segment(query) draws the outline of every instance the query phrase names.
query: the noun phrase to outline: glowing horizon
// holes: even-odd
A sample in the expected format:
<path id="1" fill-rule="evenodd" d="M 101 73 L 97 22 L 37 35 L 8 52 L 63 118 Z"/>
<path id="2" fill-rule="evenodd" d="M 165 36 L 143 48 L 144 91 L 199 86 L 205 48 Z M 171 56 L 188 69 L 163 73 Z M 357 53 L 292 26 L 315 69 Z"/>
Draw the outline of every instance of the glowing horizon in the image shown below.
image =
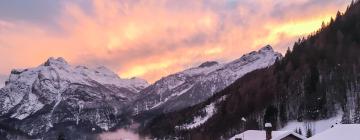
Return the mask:
<path id="1" fill-rule="evenodd" d="M 228 61 L 238 58 L 243 54 L 269 44 L 277 51 L 282 53 L 300 37 L 308 35 L 321 27 L 322 22 L 327 22 L 336 15 L 337 11 L 343 11 L 352 0 L 320 0 L 316 1 L 306 0 L 283 1 L 279 0 L 204 0 L 200 1 L 188 0 L 179 1 L 175 0 L 141 0 L 137 1 L 125 0 L 120 1 L 112 0 L 107 1 L 99 0 L 79 0 L 73 1 L 69 0 L 48 2 L 29 1 L 25 2 L 18 0 L 8 1 L 0 0 L 0 23 L 0 82 L 2 82 L 13 68 L 35 67 L 50 57 L 63 57 L 73 65 L 103 65 L 114 71 L 122 78 L 140 77 L 147 80 L 151 83 L 166 75 L 180 71 L 208 60 L 223 61 Z"/>

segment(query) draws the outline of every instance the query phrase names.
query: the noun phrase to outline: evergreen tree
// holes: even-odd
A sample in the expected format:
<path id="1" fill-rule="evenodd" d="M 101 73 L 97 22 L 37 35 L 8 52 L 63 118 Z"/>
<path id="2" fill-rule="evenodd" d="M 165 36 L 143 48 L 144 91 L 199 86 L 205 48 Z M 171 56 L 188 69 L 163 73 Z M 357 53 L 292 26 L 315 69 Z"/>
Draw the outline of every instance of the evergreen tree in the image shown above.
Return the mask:
<path id="1" fill-rule="evenodd" d="M 285 57 L 289 57 L 290 53 L 291 55 L 291 50 L 288 46 L 286 53 L 285 52 Z"/>
<path id="2" fill-rule="evenodd" d="M 350 114 L 348 110 L 347 110 L 345 106 L 344 111 L 344 113 L 342 117 L 341 123 L 344 124 L 350 124 L 351 122 L 350 118 Z"/>
<path id="3" fill-rule="evenodd" d="M 302 131 L 300 127 L 298 130 L 299 133 L 298 134 L 302 135 Z"/>
<path id="4" fill-rule="evenodd" d="M 285 103 L 281 103 L 280 106 L 280 110 L 279 114 L 280 116 L 280 120 L 283 126 L 288 120 L 287 117 L 286 104 Z"/>
<path id="5" fill-rule="evenodd" d="M 354 123 L 359 124 L 360 124 L 360 109 L 357 109 L 355 113 L 354 119 Z"/>
<path id="6" fill-rule="evenodd" d="M 57 140 L 65 140 L 65 136 L 64 133 L 60 132 Z"/>
<path id="7" fill-rule="evenodd" d="M 308 138 L 312 136 L 312 132 L 310 128 L 308 128 L 306 134 L 307 139 Z"/>
<path id="8" fill-rule="evenodd" d="M 278 111 L 279 110 L 275 107 L 271 105 L 269 105 L 266 109 L 264 116 L 264 120 L 266 124 L 267 123 L 269 122 L 273 124 L 273 128 L 276 128 L 276 126 L 275 126 L 277 121 Z"/>
<path id="9" fill-rule="evenodd" d="M 354 123 L 359 124 L 360 124 L 360 104 L 358 101 L 358 105 L 356 107 L 354 117 Z"/>
<path id="10" fill-rule="evenodd" d="M 302 131 L 301 128 L 296 128 L 295 130 L 295 134 L 296 133 L 300 135 L 302 135 Z"/>

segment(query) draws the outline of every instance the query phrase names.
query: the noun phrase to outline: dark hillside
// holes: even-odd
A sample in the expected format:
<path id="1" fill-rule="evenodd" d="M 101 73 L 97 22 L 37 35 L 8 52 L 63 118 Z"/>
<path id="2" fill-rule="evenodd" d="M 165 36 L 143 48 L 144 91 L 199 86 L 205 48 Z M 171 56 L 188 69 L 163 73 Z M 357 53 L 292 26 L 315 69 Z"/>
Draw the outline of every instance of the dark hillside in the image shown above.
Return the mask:
<path id="1" fill-rule="evenodd" d="M 360 123 L 360 30 L 360 2 L 358 1 L 353 3 L 349 6 L 344 14 L 338 13 L 335 18 L 331 20 L 329 24 L 324 26 L 313 34 L 304 39 L 300 39 L 294 45 L 292 50 L 288 50 L 284 58 L 268 68 L 254 71 L 239 79 L 234 83 L 205 102 L 189 108 L 176 112 L 161 115 L 145 125 L 142 132 L 145 134 L 150 134 L 156 137 L 177 136 L 187 139 L 216 139 L 227 138 L 246 129 L 262 129 L 264 122 L 271 122 L 278 128 L 282 127 L 290 120 L 296 120 L 300 121 L 325 119 L 336 115 L 340 109 L 344 112 L 342 123 Z M 195 116 L 201 115 L 203 108 L 211 103 L 215 103 L 216 113 L 209 119 L 205 123 L 194 129 L 186 130 L 175 128 L 178 126 L 192 121 Z M 246 123 L 241 121 L 241 117 L 248 118 Z"/>

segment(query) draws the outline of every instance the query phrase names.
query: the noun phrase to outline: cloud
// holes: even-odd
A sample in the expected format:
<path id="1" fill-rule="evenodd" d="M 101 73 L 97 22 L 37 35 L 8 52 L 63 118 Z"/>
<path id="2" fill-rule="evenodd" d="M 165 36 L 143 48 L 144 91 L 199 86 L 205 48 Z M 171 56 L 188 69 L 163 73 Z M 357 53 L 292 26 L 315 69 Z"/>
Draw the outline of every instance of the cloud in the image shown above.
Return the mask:
<path id="1" fill-rule="evenodd" d="M 93 0 L 89 1 L 79 0 L 75 1 L 65 0 L 60 3 L 48 3 L 48 5 L 58 5 L 55 9 L 44 8 L 44 4 L 26 7 L 18 6 L 17 2 L 11 3 L 13 8 L 20 11 L 14 15 L 9 12 L 0 15 L 0 55 L 1 61 L 0 73 L 8 73 L 12 68 L 36 66 L 51 56 L 60 56 L 64 57 L 74 64 L 97 65 L 104 65 L 117 72 L 122 77 L 129 78 L 135 76 L 142 77 L 152 82 L 166 75 L 198 64 L 203 61 L 210 60 L 228 61 L 239 57 L 243 54 L 268 44 L 283 52 L 298 38 L 314 31 L 320 27 L 322 21 L 327 20 L 339 10 L 343 10 L 350 1 L 330 0 L 321 0 L 317 1 L 303 0 L 284 1 L 280 0 L 190 0 L 124 0 L 120 1 L 112 0 L 105 1 L 101 0 Z M 30 9 L 39 8 L 33 13 L 26 9 Z M 44 19 L 35 22 L 35 16 Z M 53 23 L 57 27 L 45 26 Z"/>

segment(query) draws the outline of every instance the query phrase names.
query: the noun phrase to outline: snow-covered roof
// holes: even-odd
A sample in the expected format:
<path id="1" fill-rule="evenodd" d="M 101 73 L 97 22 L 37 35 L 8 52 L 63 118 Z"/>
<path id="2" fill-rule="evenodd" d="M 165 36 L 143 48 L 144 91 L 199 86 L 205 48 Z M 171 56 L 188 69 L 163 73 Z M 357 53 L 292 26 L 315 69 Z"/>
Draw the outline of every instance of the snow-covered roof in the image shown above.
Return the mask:
<path id="1" fill-rule="evenodd" d="M 359 140 L 360 136 L 360 124 L 342 124 L 340 125 L 335 125 L 334 127 L 313 136 L 306 140 Z"/>
<path id="2" fill-rule="evenodd" d="M 265 123 L 265 127 L 268 127 L 266 128 L 271 127 L 272 127 L 272 124 L 270 123 Z"/>
<path id="3" fill-rule="evenodd" d="M 229 139 L 230 140 L 235 140 L 237 138 L 243 138 L 245 140 L 264 140 L 266 137 L 266 131 L 258 130 L 248 130 L 240 134 L 238 134 Z M 272 139 L 270 140 L 280 140 L 285 137 L 289 135 L 292 135 L 301 139 L 305 139 L 305 137 L 291 131 L 272 131 Z"/>

